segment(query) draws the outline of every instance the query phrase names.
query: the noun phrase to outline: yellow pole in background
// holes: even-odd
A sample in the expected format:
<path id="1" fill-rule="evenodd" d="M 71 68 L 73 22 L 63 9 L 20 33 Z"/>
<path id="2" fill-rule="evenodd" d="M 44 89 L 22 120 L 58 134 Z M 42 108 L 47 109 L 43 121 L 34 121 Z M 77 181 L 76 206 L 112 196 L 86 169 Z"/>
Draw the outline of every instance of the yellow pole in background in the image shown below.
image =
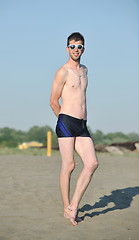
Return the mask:
<path id="1" fill-rule="evenodd" d="M 47 134 L 47 156 L 51 156 L 51 141 L 52 143 L 51 136 L 51 131 L 48 131 Z"/>

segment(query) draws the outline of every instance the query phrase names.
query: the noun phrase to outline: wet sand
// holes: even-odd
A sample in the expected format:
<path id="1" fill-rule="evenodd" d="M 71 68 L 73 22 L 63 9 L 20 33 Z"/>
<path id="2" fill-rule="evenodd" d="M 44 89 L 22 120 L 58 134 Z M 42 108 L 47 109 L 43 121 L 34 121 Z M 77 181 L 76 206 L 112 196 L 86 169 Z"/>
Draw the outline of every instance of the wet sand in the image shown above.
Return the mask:
<path id="1" fill-rule="evenodd" d="M 61 197 L 59 189 L 59 175 L 61 162 L 59 154 L 50 157 L 44 156 L 26 156 L 22 155 L 4 156 L 0 156 L 0 240 L 85 240 L 137 240 L 139 235 L 139 159 L 137 155 L 126 155 L 122 156 L 105 153 L 103 154 L 97 154 L 99 162 L 99 167 L 94 175 L 92 180 L 80 203 L 79 210 L 79 216 L 85 220 L 74 228 L 69 221 L 63 217 L 63 206 L 61 201 Z M 83 166 L 80 158 L 76 155 L 76 168 L 72 174 L 71 185 L 71 196 L 75 187 L 75 183 Z"/>

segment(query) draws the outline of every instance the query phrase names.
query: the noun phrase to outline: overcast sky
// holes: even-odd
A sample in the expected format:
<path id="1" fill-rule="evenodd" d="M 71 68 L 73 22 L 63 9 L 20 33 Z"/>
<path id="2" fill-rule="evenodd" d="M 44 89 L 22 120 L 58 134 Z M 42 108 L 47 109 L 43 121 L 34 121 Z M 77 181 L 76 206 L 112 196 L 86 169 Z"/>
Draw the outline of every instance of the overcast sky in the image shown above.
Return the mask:
<path id="1" fill-rule="evenodd" d="M 78 31 L 85 36 L 85 51 L 80 61 L 88 67 L 88 72 L 89 82 L 87 94 L 88 124 L 93 132 L 99 129 L 105 133 L 112 132 L 121 131 L 125 133 L 135 132 L 139 133 L 139 0 L 93 0 L 67 1 L 61 0 L 57 1 L 37 0 L 0 0 L 0 100 L 0 128 L 7 126 L 13 128 L 27 131 L 31 127 L 35 125 L 42 126 L 48 125 L 55 129 L 55 125 L 57 120 L 49 106 L 49 100 L 51 91 L 52 83 L 56 70 L 64 64 L 68 59 L 68 55 L 66 51 L 66 43 L 67 37 L 73 32 Z"/>

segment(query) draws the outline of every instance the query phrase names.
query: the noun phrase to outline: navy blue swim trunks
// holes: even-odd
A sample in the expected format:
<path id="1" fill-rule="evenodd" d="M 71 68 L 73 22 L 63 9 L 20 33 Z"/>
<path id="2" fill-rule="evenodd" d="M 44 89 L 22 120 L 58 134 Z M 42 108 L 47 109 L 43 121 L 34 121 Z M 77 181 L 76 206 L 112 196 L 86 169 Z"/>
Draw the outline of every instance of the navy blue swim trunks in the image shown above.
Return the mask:
<path id="1" fill-rule="evenodd" d="M 56 133 L 58 138 L 65 137 L 79 137 L 77 136 L 84 137 L 90 137 L 90 135 L 86 125 L 87 120 L 80 119 L 64 114 L 59 114 L 59 115 L 56 127 Z"/>

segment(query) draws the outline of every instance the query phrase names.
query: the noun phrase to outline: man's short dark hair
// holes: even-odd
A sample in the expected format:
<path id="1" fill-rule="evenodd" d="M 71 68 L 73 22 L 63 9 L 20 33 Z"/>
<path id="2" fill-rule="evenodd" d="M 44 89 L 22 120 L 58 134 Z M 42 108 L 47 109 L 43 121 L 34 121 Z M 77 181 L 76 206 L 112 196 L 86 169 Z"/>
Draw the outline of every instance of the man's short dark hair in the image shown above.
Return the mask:
<path id="1" fill-rule="evenodd" d="M 78 41 L 82 41 L 83 46 L 85 41 L 83 36 L 83 34 L 82 36 L 79 32 L 75 32 L 71 34 L 67 39 L 67 46 L 68 46 L 70 41 L 73 40 Z"/>

